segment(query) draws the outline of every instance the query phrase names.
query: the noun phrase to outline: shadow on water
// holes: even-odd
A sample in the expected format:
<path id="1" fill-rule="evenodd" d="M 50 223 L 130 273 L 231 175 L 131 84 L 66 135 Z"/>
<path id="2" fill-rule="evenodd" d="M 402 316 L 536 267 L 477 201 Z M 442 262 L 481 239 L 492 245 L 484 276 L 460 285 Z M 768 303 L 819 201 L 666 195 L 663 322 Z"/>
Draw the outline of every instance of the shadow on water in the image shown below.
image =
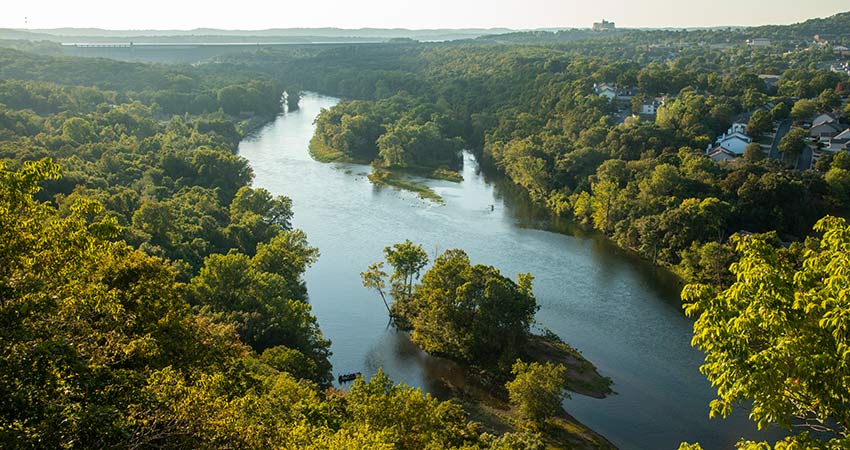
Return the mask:
<path id="1" fill-rule="evenodd" d="M 699 441 L 707 448 L 728 448 L 743 436 L 762 439 L 742 411 L 725 421 L 708 421 L 708 404 L 715 393 L 698 369 L 704 355 L 690 346 L 692 322 L 683 315 L 678 299 L 681 285 L 674 275 L 622 250 L 598 234 L 552 216 L 505 178 L 481 169 L 471 154 L 464 153 L 463 183 L 429 180 L 424 182 L 446 200 L 443 205 L 421 200 L 416 194 L 373 186 L 366 178 L 370 166 L 347 164 L 324 164 L 313 161 L 306 149 L 314 128 L 312 121 L 322 108 L 332 107 L 339 99 L 305 93 L 298 111 L 284 114 L 243 141 L 238 149 L 255 170 L 255 185 L 293 198 L 294 226 L 305 230 L 312 245 L 320 248 L 321 256 L 305 275 L 313 310 L 326 337 L 333 341 L 331 361 L 337 373 L 362 372 L 367 377 L 381 369 L 394 379 L 443 398 L 448 392 L 439 380 L 446 379 L 455 385 L 464 382 L 455 365 L 420 351 L 405 334 L 387 328 L 386 309 L 374 293 L 363 288 L 358 274 L 381 257 L 383 247 L 408 238 L 422 244 L 430 255 L 449 248 L 464 248 L 474 263 L 492 264 L 507 275 L 530 271 L 536 277 L 534 291 L 541 308 L 536 320 L 579 349 L 613 381 L 617 395 L 601 400 L 575 395 L 564 403 L 570 413 L 623 449 L 676 448 L 680 441 Z"/>
<path id="2" fill-rule="evenodd" d="M 658 297 L 675 309 L 682 311 L 680 295 L 684 283 L 676 274 L 665 268 L 651 263 L 633 252 L 621 248 L 601 233 L 554 214 L 541 205 L 532 201 L 527 192 L 499 173 L 482 166 L 477 166 L 476 172 L 482 176 L 485 182 L 494 186 L 494 196 L 502 201 L 505 208 L 516 221 L 515 226 L 526 229 L 546 231 L 589 241 L 592 245 L 592 255 L 601 267 L 608 268 L 613 272 L 621 270 L 631 270 L 640 276 L 641 282 Z"/>

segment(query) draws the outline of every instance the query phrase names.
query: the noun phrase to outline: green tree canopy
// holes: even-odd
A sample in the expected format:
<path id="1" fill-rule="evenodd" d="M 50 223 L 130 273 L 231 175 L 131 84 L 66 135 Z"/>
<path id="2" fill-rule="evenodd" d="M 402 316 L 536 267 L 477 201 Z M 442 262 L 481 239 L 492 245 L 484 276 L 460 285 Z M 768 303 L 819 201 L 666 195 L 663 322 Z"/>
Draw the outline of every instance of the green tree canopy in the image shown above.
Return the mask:
<path id="1" fill-rule="evenodd" d="M 506 383 L 506 387 L 508 392 L 511 404 L 517 407 L 522 415 L 527 419 L 534 422 L 541 422 L 554 415 L 560 410 L 562 402 L 567 396 L 565 384 L 567 369 L 562 365 L 549 362 L 541 363 L 536 362 L 525 363 L 520 360 L 516 360 L 512 367 L 513 380 Z"/>
<path id="2" fill-rule="evenodd" d="M 425 273 L 421 284 L 417 286 L 410 300 L 399 305 L 399 314 L 412 326 L 412 339 L 422 348 L 430 353 L 444 355 L 466 362 L 490 365 L 497 363 L 508 364 L 513 360 L 526 336 L 538 307 L 532 292 L 532 277 L 527 274 L 520 274 L 517 283 L 505 277 L 493 266 L 471 265 L 465 252 L 456 249 L 446 251 L 435 260 L 434 266 Z"/>
<path id="3" fill-rule="evenodd" d="M 818 106 L 816 102 L 812 100 L 806 99 L 800 99 L 795 102 L 791 110 L 791 116 L 796 119 L 800 120 L 809 119 L 817 112 Z"/>
<path id="4" fill-rule="evenodd" d="M 753 139 L 757 139 L 764 133 L 771 131 L 773 128 L 773 123 L 771 115 L 769 112 L 762 109 L 754 111 L 747 124 L 747 132 Z"/>
<path id="5" fill-rule="evenodd" d="M 778 149 L 784 154 L 787 159 L 789 158 L 795 160 L 800 154 L 806 146 L 806 138 L 808 137 L 808 133 L 803 128 L 794 128 L 785 135 L 779 142 Z"/>
<path id="6" fill-rule="evenodd" d="M 850 427 L 850 309 L 850 227 L 844 219 L 827 217 L 816 223 L 815 230 L 823 236 L 810 244 L 806 250 L 784 250 L 775 248 L 771 234 L 737 239 L 737 250 L 742 256 L 730 269 L 736 280 L 728 289 L 717 289 L 701 284 L 687 285 L 682 294 L 687 314 L 695 317 L 693 345 L 707 353 L 701 370 L 717 390 L 718 398 L 710 403 L 711 417 L 727 417 L 739 403 L 752 402 L 750 416 L 761 429 L 774 423 L 784 427 L 805 426 L 818 431 L 829 431 L 839 436 L 834 446 L 846 441 Z"/>

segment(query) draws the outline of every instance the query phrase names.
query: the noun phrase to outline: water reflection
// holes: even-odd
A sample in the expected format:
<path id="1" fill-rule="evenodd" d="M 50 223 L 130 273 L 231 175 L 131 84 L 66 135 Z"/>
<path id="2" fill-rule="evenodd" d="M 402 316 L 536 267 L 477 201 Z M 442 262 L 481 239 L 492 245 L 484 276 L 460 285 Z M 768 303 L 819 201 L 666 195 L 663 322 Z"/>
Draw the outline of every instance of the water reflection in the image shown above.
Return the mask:
<path id="1" fill-rule="evenodd" d="M 624 449 L 677 448 L 680 441 L 701 441 L 705 448 L 728 448 L 742 436 L 757 437 L 744 411 L 725 421 L 708 421 L 708 404 L 714 393 L 698 369 L 704 355 L 689 346 L 693 323 L 682 314 L 678 297 L 679 286 L 675 277 L 621 250 L 602 237 L 552 217 L 504 179 L 482 172 L 471 153 L 464 154 L 463 183 L 430 180 L 426 183 L 446 200 L 443 206 L 419 199 L 415 194 L 372 185 L 366 178 L 370 166 L 347 164 L 323 164 L 312 161 L 306 149 L 313 130 L 312 121 L 321 108 L 333 106 L 338 99 L 306 94 L 298 111 L 285 114 L 241 143 L 239 152 L 249 160 L 256 174 L 255 185 L 292 198 L 295 212 L 294 225 L 306 231 L 311 244 L 320 248 L 321 258 L 305 275 L 313 310 L 325 335 L 333 341 L 331 361 L 336 372 L 362 372 L 368 376 L 380 368 L 394 379 L 438 395 L 447 394 L 439 379 L 462 382 L 451 364 L 418 351 L 406 335 L 387 328 L 387 313 L 378 296 L 362 287 L 359 275 L 369 264 L 381 259 L 383 247 L 408 239 L 421 243 L 430 255 L 449 248 L 464 248 L 474 263 L 492 264 L 509 276 L 528 271 L 535 275 L 535 294 L 541 307 L 536 320 L 582 351 L 606 375 L 614 379 L 617 395 L 601 400 L 576 395 L 564 404 L 572 415 Z"/>

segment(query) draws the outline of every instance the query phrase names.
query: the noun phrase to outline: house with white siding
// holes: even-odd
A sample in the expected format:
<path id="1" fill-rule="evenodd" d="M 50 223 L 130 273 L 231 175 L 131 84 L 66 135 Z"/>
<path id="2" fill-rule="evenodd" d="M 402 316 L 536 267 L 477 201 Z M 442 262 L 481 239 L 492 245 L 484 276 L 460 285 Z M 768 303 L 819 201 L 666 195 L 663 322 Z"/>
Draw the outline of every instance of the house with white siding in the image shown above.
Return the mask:
<path id="1" fill-rule="evenodd" d="M 666 97 L 656 97 L 652 99 L 647 99 L 642 102 L 640 109 L 640 114 L 649 115 L 655 115 L 660 107 L 664 105 L 666 101 Z"/>
<path id="2" fill-rule="evenodd" d="M 745 147 L 753 141 L 746 133 L 746 125 L 743 123 L 733 123 L 726 133 L 717 138 L 715 142 L 715 147 L 719 147 L 737 156 L 743 155 Z"/>

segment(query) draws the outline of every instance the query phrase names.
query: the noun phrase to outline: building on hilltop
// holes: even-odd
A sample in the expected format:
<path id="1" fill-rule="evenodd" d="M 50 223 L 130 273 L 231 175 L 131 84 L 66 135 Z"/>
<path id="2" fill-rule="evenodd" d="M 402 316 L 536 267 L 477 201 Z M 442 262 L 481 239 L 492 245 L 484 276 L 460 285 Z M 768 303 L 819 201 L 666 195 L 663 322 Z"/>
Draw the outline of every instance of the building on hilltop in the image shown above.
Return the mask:
<path id="1" fill-rule="evenodd" d="M 754 38 L 746 41 L 747 44 L 751 46 L 758 47 L 762 47 L 769 46 L 771 45 L 771 41 L 769 39 L 763 38 Z"/>
<path id="2" fill-rule="evenodd" d="M 615 30 L 615 22 L 609 22 L 604 19 L 603 18 L 602 22 L 597 22 L 593 23 L 592 29 L 595 31 L 611 31 Z"/>

